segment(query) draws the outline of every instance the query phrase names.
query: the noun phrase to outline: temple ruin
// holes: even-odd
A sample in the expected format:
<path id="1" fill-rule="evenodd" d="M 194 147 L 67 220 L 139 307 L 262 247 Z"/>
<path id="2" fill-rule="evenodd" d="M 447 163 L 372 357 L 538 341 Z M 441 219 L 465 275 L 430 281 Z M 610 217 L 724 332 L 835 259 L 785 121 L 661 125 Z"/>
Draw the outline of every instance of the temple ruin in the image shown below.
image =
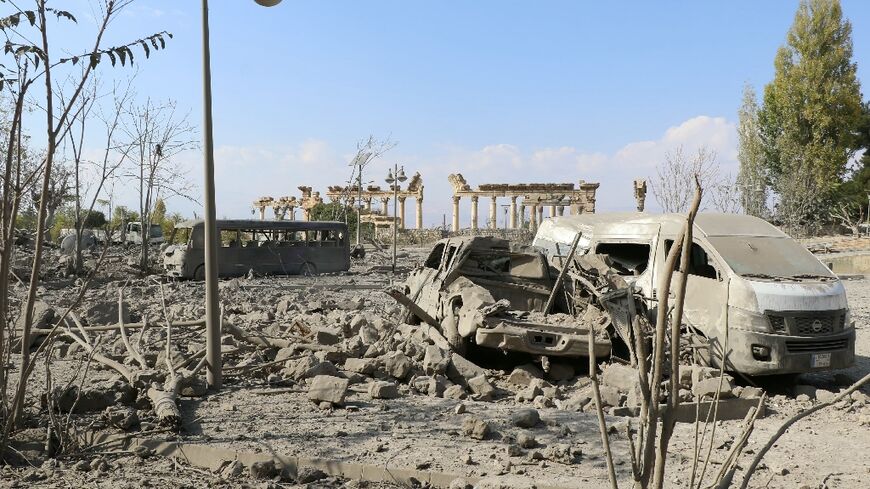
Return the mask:
<path id="1" fill-rule="evenodd" d="M 284 196 L 277 199 L 270 196 L 264 196 L 257 199 L 252 203 L 252 209 L 259 212 L 261 221 L 266 219 L 266 208 L 271 207 L 274 213 L 274 219 L 279 220 L 284 220 L 289 218 L 289 220 L 296 220 L 296 209 L 302 209 L 302 221 L 309 221 L 311 210 L 318 204 L 324 202 L 319 192 L 313 192 L 311 186 L 299 186 L 298 188 L 302 193 L 300 198 L 293 196 Z"/>
<path id="2" fill-rule="evenodd" d="M 492 184 L 481 184 L 475 191 L 466 181 L 460 173 L 448 175 L 448 180 L 453 188 L 452 231 L 457 232 L 460 228 L 459 221 L 460 201 L 464 196 L 471 199 L 471 229 L 479 229 L 478 201 L 482 197 L 490 199 L 489 218 L 486 223 L 486 228 L 497 229 L 497 220 L 498 198 L 510 198 L 507 228 L 511 229 L 526 228 L 534 230 L 543 219 L 545 207 L 549 209 L 549 217 L 562 216 L 568 207 L 570 214 L 594 213 L 596 192 L 600 184 L 580 181 L 578 186 L 573 183 Z M 526 210 L 529 209 L 528 220 Z"/>
<path id="3" fill-rule="evenodd" d="M 326 195 L 332 202 L 341 202 L 348 206 L 354 207 L 358 199 L 362 201 L 363 209 L 360 221 L 373 223 L 378 227 L 391 227 L 396 220 L 400 230 L 406 228 L 406 199 L 411 198 L 415 199 L 416 206 L 415 219 L 415 229 L 423 229 L 423 193 L 424 187 L 419 171 L 411 177 L 406 188 L 402 189 L 400 185 L 397 190 L 393 185 L 383 188 L 374 185 L 370 185 L 361 191 L 357 185 L 329 186 Z M 390 202 L 395 196 L 398 201 L 397 216 L 390 216 Z M 372 202 L 380 202 L 379 207 L 375 208 Z"/>

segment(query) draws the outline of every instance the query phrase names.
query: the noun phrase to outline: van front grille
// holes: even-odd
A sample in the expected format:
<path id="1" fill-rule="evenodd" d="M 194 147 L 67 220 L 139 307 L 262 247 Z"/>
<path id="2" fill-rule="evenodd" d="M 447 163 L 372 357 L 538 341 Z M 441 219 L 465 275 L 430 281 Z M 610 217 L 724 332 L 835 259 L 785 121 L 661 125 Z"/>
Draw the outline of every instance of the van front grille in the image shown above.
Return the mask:
<path id="1" fill-rule="evenodd" d="M 835 334 L 844 330 L 846 317 L 845 310 L 831 310 L 827 311 L 766 311 L 769 323 L 774 333 L 795 336 L 814 337 Z"/>
<path id="2" fill-rule="evenodd" d="M 794 318 L 796 331 L 796 334 L 802 336 L 809 336 L 831 334 L 833 331 L 834 317 L 830 316 L 814 318 L 810 317 L 798 317 Z"/>
<path id="3" fill-rule="evenodd" d="M 789 352 L 796 353 L 823 351 L 828 351 L 845 349 L 848 344 L 848 339 L 844 338 L 843 339 L 827 340 L 800 340 L 786 341 L 786 347 Z"/>
<path id="4" fill-rule="evenodd" d="M 771 326 L 776 333 L 781 333 L 781 334 L 785 333 L 786 329 L 785 323 L 785 319 L 783 316 L 769 315 L 769 319 Z"/>

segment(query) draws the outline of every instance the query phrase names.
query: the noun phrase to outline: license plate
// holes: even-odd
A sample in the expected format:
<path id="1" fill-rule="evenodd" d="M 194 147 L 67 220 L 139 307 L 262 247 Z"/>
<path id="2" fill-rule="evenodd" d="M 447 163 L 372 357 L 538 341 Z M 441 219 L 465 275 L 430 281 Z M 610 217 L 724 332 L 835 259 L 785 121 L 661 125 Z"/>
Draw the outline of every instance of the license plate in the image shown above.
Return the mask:
<path id="1" fill-rule="evenodd" d="M 818 368 L 829 367 L 831 363 L 831 353 L 822 353 L 820 354 L 813 354 L 811 361 L 811 368 Z"/>

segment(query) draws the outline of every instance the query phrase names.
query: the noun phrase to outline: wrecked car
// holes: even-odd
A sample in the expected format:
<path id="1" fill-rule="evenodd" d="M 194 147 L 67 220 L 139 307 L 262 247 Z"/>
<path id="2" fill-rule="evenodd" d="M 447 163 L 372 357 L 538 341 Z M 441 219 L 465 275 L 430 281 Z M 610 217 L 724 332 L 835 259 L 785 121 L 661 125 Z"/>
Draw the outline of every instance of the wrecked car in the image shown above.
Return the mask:
<path id="1" fill-rule="evenodd" d="M 589 352 L 589 329 L 584 322 L 567 312 L 564 294 L 560 295 L 552 314 L 545 314 L 544 309 L 555 283 L 556 274 L 543 254 L 528 248 L 512 249 L 508 240 L 489 237 L 447 238 L 437 242 L 423 265 L 412 272 L 404 285 L 404 295 L 411 300 L 408 322 L 427 322 L 439 329 L 453 350 L 462 353 L 471 345 L 545 356 L 587 356 Z M 610 336 L 603 329 L 594 336 L 593 347 L 596 356 L 606 356 L 611 352 Z"/>
<path id="2" fill-rule="evenodd" d="M 724 353 L 726 370 L 753 375 L 790 374 L 846 368 L 855 362 L 855 329 L 851 320 L 844 287 L 840 280 L 812 254 L 790 237 L 764 220 L 746 215 L 699 213 L 695 219 L 684 310 L 684 324 L 699 340 L 698 361 L 719 367 Z M 686 214 L 603 213 L 556 217 L 542 222 L 532 245 L 551 257 L 564 255 L 577 233 L 581 234 L 577 252 L 606 255 L 618 273 L 643 294 L 648 305 L 649 321 L 654 322 L 658 285 L 668 251 L 685 223 Z M 675 271 L 673 281 L 681 272 Z"/>

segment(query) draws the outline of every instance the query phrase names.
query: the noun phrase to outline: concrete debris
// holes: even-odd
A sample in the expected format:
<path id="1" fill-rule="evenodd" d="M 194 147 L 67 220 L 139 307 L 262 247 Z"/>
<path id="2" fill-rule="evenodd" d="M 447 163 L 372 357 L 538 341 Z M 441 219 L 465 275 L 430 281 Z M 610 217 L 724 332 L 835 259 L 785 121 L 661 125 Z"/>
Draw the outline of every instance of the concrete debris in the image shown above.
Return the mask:
<path id="1" fill-rule="evenodd" d="M 457 383 L 466 384 L 471 379 L 486 374 L 486 370 L 480 367 L 471 361 L 456 353 L 452 353 L 450 357 L 450 363 L 447 370 L 447 376 L 453 381 Z"/>
<path id="2" fill-rule="evenodd" d="M 350 358 L 345 361 L 344 369 L 348 371 L 370 376 L 376 372 L 380 365 L 379 360 L 374 358 Z"/>
<path id="3" fill-rule="evenodd" d="M 383 357 L 383 361 L 384 367 L 388 375 L 398 380 L 405 380 L 411 372 L 413 368 L 413 364 L 410 358 L 402 352 L 391 352 Z"/>
<path id="4" fill-rule="evenodd" d="M 538 444 L 536 439 L 534 435 L 526 431 L 521 431 L 517 436 L 517 443 L 521 448 L 528 449 L 535 448 Z"/>
<path id="5" fill-rule="evenodd" d="M 603 368 L 601 375 L 601 380 L 602 384 L 614 387 L 625 393 L 631 392 L 639 382 L 639 375 L 637 369 L 633 368 L 629 366 L 617 363 L 612 363 Z"/>
<path id="6" fill-rule="evenodd" d="M 443 393 L 443 397 L 446 399 L 462 400 L 467 398 L 467 393 L 464 387 L 460 385 L 453 385 L 446 388 Z"/>
<path id="7" fill-rule="evenodd" d="M 317 375 L 310 380 L 308 392 L 308 398 L 313 401 L 318 403 L 327 402 L 336 405 L 343 405 L 349 384 L 347 379 L 326 375 Z"/>
<path id="8" fill-rule="evenodd" d="M 488 380 L 484 374 L 481 374 L 473 378 L 467 380 L 467 386 L 478 400 L 492 400 L 496 392 L 496 390 Z"/>
<path id="9" fill-rule="evenodd" d="M 712 398 L 718 393 L 720 398 L 727 398 L 732 396 L 732 390 L 734 387 L 730 378 L 724 377 L 722 379 L 716 378 L 710 378 L 702 380 L 699 380 L 693 384 L 692 393 L 696 396 L 703 399 L 703 398 L 708 397 Z"/>
<path id="10" fill-rule="evenodd" d="M 400 396 L 399 390 L 397 385 L 391 382 L 380 381 L 376 381 L 369 384 L 368 391 L 369 394 L 372 399 L 394 399 Z"/>
<path id="11" fill-rule="evenodd" d="M 462 429 L 463 434 L 472 438 L 479 440 L 484 440 L 489 435 L 491 428 L 490 423 L 473 416 L 468 416 L 463 420 Z"/>
<path id="12" fill-rule="evenodd" d="M 423 360 L 423 366 L 425 373 L 430 375 L 437 374 L 446 374 L 447 368 L 451 361 L 450 357 L 445 354 L 445 352 L 436 346 L 431 345 L 426 347 L 425 354 Z"/>
<path id="13" fill-rule="evenodd" d="M 533 379 L 542 379 L 544 375 L 544 372 L 536 366 L 532 364 L 526 364 L 515 367 L 508 378 L 509 383 L 520 386 L 527 386 L 531 383 Z"/>
<path id="14" fill-rule="evenodd" d="M 599 388 L 602 404 L 603 406 L 612 407 L 619 407 L 623 396 L 616 387 L 611 386 L 607 385 L 603 385 Z"/>

